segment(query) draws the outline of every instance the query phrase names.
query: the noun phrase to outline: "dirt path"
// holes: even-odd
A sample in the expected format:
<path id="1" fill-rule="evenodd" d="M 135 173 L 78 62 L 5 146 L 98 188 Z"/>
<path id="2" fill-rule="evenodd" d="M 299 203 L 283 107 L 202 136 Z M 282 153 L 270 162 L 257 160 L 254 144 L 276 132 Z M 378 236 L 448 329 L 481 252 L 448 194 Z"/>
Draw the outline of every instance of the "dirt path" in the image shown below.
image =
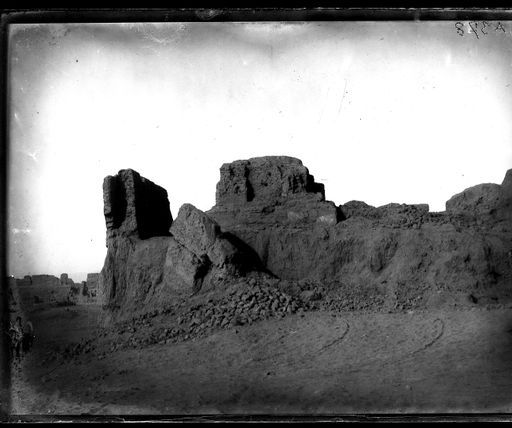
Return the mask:
<path id="1" fill-rule="evenodd" d="M 58 311 L 40 318 L 39 327 L 54 334 L 41 337 L 37 349 L 24 360 L 23 367 L 13 378 L 12 402 L 14 414 L 241 414 L 275 414 L 415 412 L 512 412 L 512 310 L 477 310 L 389 314 L 371 313 L 367 314 L 315 312 L 269 320 L 217 332 L 206 337 L 174 344 L 160 344 L 141 349 L 125 349 L 112 352 L 101 360 L 96 353 L 83 354 L 69 361 L 42 362 L 44 355 L 57 339 L 64 341 L 69 337 L 59 333 L 57 322 L 62 327 Z M 66 334 L 80 333 L 85 337 L 94 331 L 94 313 L 85 313 L 67 313 Z"/>

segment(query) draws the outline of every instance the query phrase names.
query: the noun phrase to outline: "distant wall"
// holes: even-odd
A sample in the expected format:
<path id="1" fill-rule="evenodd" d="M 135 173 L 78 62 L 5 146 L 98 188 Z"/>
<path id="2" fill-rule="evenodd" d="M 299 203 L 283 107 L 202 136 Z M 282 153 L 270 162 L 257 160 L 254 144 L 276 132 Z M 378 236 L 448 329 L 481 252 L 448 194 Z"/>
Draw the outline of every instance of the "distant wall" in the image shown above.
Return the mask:
<path id="1" fill-rule="evenodd" d="M 97 290 L 99 285 L 99 280 L 100 274 L 98 273 L 88 273 L 87 276 L 86 282 L 89 290 Z"/>
<path id="2" fill-rule="evenodd" d="M 80 285 L 78 294 L 73 295 L 73 301 L 78 304 L 82 305 L 87 304 L 93 304 L 97 303 L 98 299 L 98 280 L 99 274 L 87 274 L 88 281 L 83 281 Z M 96 278 L 96 281 L 93 280 Z"/>
<path id="3" fill-rule="evenodd" d="M 23 310 L 30 310 L 40 305 L 56 304 L 59 302 L 63 302 L 67 301 L 70 294 L 71 286 L 60 285 L 60 284 L 55 285 L 46 283 L 46 284 L 33 285 L 29 286 L 18 286 L 18 295 L 20 300 L 19 304 Z"/>
<path id="4" fill-rule="evenodd" d="M 10 277 L 8 278 L 9 292 L 9 305 L 11 312 L 20 310 L 29 311 L 45 305 L 53 305 L 69 303 L 80 304 L 95 304 L 97 301 L 99 277 L 99 273 L 88 273 L 87 280 L 80 283 L 75 283 L 65 272 L 58 277 L 51 275 L 28 275 L 21 279 Z"/>

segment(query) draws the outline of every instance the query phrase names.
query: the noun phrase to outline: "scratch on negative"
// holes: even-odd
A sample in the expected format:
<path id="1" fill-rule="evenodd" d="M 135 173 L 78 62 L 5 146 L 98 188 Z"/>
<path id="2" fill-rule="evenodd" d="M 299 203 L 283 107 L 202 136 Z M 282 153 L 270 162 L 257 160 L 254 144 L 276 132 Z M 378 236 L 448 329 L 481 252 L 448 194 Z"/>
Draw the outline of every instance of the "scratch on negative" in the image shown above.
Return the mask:
<path id="1" fill-rule="evenodd" d="M 345 82 L 342 96 L 339 107 L 338 111 L 338 115 L 340 113 L 342 105 L 346 92 L 347 83 L 348 83 L 347 79 L 345 79 Z"/>

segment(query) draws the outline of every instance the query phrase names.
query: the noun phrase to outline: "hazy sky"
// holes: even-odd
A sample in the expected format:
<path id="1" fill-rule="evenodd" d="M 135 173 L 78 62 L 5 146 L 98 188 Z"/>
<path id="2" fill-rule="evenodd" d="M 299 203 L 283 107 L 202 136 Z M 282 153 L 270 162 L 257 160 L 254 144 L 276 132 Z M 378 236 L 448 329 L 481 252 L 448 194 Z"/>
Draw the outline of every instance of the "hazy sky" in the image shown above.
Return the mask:
<path id="1" fill-rule="evenodd" d="M 443 211 L 445 200 L 467 187 L 484 182 L 500 183 L 512 163 L 512 25 L 502 22 L 504 31 L 491 22 L 478 39 L 465 22 L 463 37 L 452 22 L 314 22 L 306 23 L 216 23 L 11 25 L 9 43 L 10 121 L 9 222 L 9 275 L 68 272 L 75 280 L 83 280 L 86 272 L 100 272 L 106 252 L 102 192 L 103 177 L 130 167 L 168 190 L 173 217 L 186 201 L 205 211 L 215 204 L 215 190 L 221 163 L 262 155 L 286 155 L 299 157 L 318 181 L 326 184 L 326 198 L 340 204 L 355 199 L 377 206 L 392 202 L 430 204 L 431 211 Z"/>

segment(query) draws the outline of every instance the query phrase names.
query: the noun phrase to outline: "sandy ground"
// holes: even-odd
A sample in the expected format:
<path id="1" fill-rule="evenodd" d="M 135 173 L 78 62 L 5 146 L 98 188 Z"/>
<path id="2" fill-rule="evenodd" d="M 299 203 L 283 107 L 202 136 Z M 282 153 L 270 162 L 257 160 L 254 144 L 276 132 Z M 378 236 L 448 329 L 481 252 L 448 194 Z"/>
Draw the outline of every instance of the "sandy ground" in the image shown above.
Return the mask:
<path id="1" fill-rule="evenodd" d="M 123 349 L 111 352 L 102 358 L 98 352 L 83 353 L 70 360 L 49 360 L 52 350 L 81 338 L 95 338 L 98 334 L 97 320 L 100 309 L 92 305 L 50 309 L 31 314 L 37 333 L 35 348 L 12 368 L 11 415 L 18 415 L 87 415 L 304 414 L 476 412 L 481 413 L 512 412 L 512 310 L 475 308 L 462 310 L 400 313 L 308 312 L 215 332 L 209 336 L 174 344 L 155 344 L 142 349 Z"/>

